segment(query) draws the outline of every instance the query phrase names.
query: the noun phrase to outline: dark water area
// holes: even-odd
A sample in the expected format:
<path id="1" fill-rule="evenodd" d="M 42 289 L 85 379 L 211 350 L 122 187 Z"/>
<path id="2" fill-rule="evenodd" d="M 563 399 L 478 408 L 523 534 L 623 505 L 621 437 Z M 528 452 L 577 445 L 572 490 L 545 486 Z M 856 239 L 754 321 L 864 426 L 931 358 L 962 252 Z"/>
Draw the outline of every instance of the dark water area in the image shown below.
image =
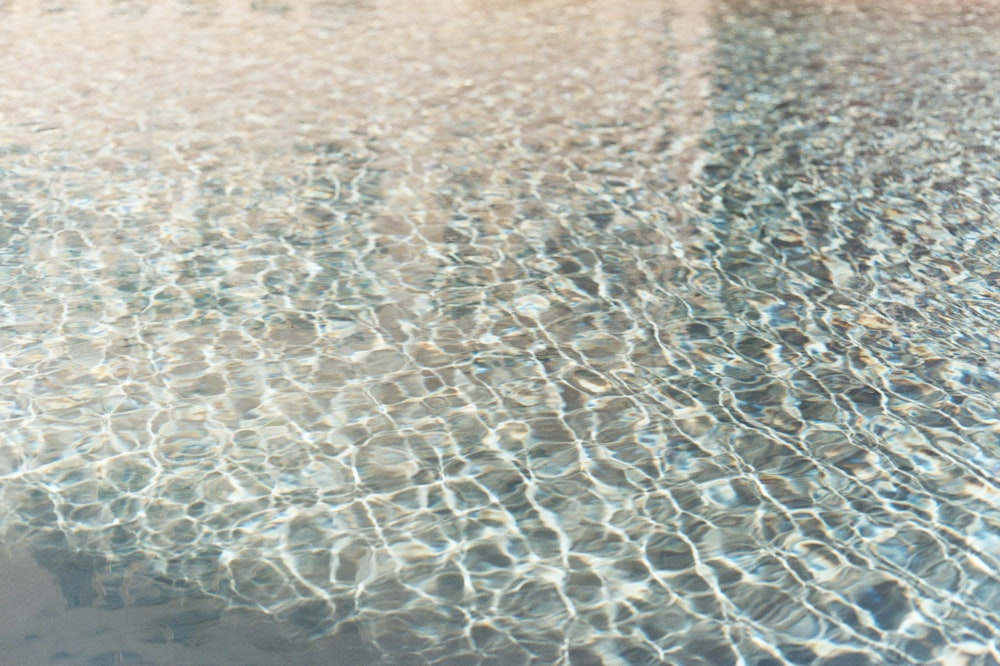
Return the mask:
<path id="1" fill-rule="evenodd" d="M 52 664 L 99 666 L 144 666 L 181 664 L 193 666 L 316 666 L 332 664 L 369 665 L 381 663 L 376 650 L 359 636 L 356 626 L 344 625 L 333 636 L 311 637 L 307 617 L 284 621 L 270 614 L 244 609 L 226 611 L 224 600 L 173 587 L 165 581 L 151 580 L 138 571 L 114 589 L 106 573 L 105 563 L 60 549 L 47 549 L 33 554 L 17 549 L 0 549 L 0 608 L 0 633 L 1 663 L 9 666 Z M 146 598 L 131 595 L 144 590 Z"/>

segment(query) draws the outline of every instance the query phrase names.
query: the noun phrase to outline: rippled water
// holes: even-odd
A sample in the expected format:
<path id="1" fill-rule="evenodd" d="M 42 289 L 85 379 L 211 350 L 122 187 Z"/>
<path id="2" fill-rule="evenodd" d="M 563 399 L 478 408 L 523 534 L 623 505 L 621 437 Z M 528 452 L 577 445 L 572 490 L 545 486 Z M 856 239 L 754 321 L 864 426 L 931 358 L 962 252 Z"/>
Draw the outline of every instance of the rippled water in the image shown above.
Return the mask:
<path id="1" fill-rule="evenodd" d="M 136 626 L 143 639 L 87 637 L 72 649 L 29 652 L 32 635 L 12 636 L 12 648 L 56 663 L 304 663 L 829 664 L 1000 664 L 1000 240 L 999 29 L 995 2 L 836 4 L 511 1 L 343 2 L 0 4 L 0 56 L 3 60 L 0 159 L 0 531 L 59 575 L 69 606 L 103 608 L 118 623 L 162 605 L 175 614 Z M 198 656 L 214 627 L 238 610 L 284 623 L 280 641 L 252 656 Z M 327 657 L 303 657 L 310 641 L 334 640 Z M 169 658 L 148 645 L 191 649 Z"/>

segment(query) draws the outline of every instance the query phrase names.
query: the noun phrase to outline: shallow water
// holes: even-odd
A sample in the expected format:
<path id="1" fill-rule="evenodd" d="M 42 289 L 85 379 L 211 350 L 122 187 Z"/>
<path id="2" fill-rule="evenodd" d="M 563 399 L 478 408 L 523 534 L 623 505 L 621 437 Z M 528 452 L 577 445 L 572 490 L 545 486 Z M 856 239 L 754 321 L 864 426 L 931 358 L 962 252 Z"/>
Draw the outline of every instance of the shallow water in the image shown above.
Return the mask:
<path id="1" fill-rule="evenodd" d="M 281 3 L 0 3 L 0 180 L 0 422 L 0 522 L 8 574 L 0 641 L 18 663 L 389 664 L 850 664 L 1000 664 L 1000 302 L 1000 195 L 994 183 L 1000 148 L 1000 29 L 996 3 L 717 3 L 506 1 Z"/>

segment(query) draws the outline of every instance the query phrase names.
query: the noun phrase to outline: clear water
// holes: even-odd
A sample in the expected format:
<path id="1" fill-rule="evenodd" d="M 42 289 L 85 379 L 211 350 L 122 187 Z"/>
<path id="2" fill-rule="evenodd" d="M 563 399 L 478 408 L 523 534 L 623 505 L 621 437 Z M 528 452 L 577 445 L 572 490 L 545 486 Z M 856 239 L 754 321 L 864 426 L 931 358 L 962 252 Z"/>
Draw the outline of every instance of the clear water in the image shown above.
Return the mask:
<path id="1" fill-rule="evenodd" d="M 716 3 L 512 1 L 231 3 L 167 2 L 30 3 L 0 3 L 0 382 L 0 527 L 6 547 L 0 641 L 14 663 L 369 664 L 1000 664 L 1000 252 L 998 12 L 995 3 Z"/>

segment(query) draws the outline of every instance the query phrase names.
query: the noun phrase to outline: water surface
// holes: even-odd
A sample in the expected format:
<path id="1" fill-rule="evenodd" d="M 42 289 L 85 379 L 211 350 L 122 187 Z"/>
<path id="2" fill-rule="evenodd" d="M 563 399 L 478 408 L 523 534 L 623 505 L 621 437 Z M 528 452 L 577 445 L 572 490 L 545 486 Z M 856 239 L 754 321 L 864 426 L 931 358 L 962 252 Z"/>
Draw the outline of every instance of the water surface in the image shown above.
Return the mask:
<path id="1" fill-rule="evenodd" d="M 1000 35 L 995 2 L 890 3 L 458 1 L 344 2 L 8 2 L 0 6 L 0 179 L 0 526 L 7 545 L 4 619 L 0 639 L 20 663 L 389 664 L 1000 664 L 1000 434 L 998 100 Z"/>

